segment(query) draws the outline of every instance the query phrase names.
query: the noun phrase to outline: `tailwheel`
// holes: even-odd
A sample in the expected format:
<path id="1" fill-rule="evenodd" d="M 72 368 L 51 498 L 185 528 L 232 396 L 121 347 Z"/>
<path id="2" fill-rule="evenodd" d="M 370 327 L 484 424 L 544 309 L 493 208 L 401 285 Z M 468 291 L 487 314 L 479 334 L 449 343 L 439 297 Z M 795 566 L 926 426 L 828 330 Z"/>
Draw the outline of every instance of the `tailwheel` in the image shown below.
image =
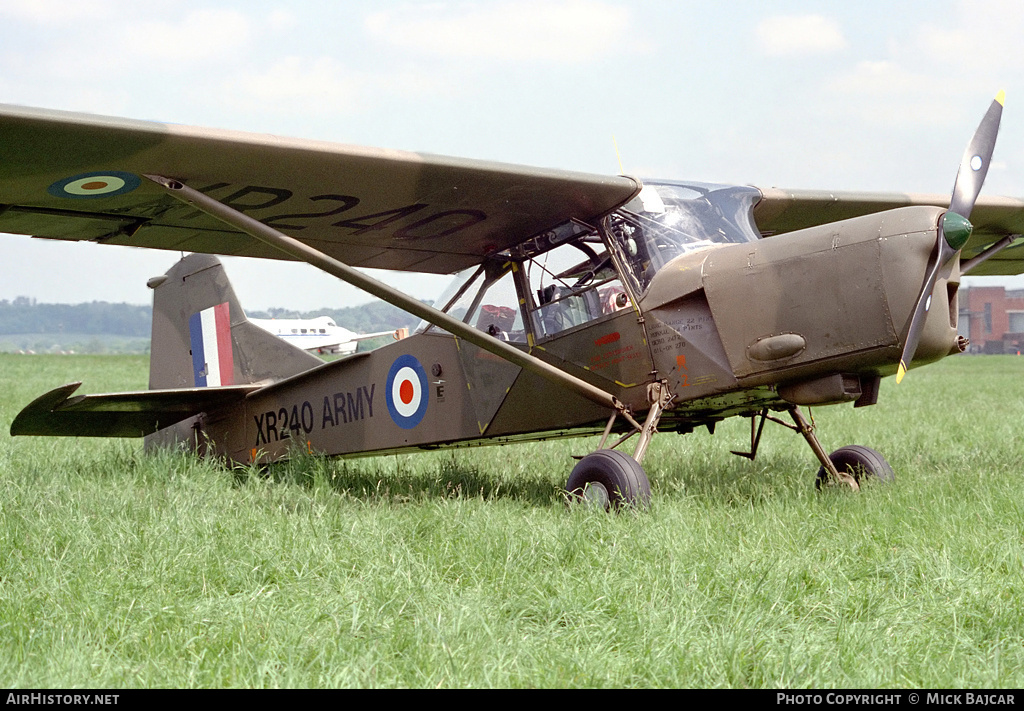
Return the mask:
<path id="1" fill-rule="evenodd" d="M 852 476 L 858 484 L 871 480 L 883 483 L 891 483 L 895 478 L 893 470 L 884 457 L 877 451 L 868 447 L 857 445 L 852 445 L 838 448 L 828 456 L 839 472 Z M 822 465 L 817 472 L 816 486 L 818 490 L 837 484 L 834 479 Z"/>
<path id="2" fill-rule="evenodd" d="M 582 458 L 573 469 L 567 483 L 567 490 L 572 500 L 580 500 L 609 509 L 618 509 L 624 506 L 647 508 L 650 500 L 650 488 L 648 479 L 641 465 L 631 457 L 617 450 L 609 449 L 600 449 Z"/>

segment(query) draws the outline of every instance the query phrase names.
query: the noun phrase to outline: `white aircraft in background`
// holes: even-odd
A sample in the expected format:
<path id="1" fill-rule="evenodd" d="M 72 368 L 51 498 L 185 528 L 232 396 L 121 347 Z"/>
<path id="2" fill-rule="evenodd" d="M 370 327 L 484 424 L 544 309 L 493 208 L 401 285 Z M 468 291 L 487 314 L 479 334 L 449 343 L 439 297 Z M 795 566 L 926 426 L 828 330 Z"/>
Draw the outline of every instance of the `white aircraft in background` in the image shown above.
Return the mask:
<path id="1" fill-rule="evenodd" d="M 310 319 L 250 319 L 250 322 L 290 343 L 310 352 L 349 355 L 355 352 L 359 341 L 386 336 L 391 336 L 398 340 L 408 335 L 408 329 L 401 329 L 365 334 L 358 334 L 337 325 L 333 319 L 327 316 L 321 316 Z"/>

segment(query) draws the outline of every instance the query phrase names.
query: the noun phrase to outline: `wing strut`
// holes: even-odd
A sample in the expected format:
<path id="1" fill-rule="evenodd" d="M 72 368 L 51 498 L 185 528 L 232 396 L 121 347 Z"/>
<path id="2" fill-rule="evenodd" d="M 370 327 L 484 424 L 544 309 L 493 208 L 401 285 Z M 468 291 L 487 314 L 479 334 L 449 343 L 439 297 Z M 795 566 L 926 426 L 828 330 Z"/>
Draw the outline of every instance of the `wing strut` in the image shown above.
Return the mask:
<path id="1" fill-rule="evenodd" d="M 174 180 L 155 175 L 145 175 L 148 179 L 160 186 L 172 196 L 253 237 L 299 260 L 310 264 L 358 288 L 423 319 L 469 342 L 551 382 L 567 388 L 596 404 L 621 412 L 638 430 L 642 428 L 626 411 L 624 405 L 612 395 L 589 383 L 485 333 L 371 277 L 210 197 Z"/>
<path id="2" fill-rule="evenodd" d="M 961 274 L 965 274 L 969 276 L 968 272 L 972 269 L 1012 244 L 1015 240 L 1019 239 L 1023 236 L 1019 234 L 1010 234 L 990 246 L 983 251 L 972 258 L 961 262 L 960 267 Z"/>

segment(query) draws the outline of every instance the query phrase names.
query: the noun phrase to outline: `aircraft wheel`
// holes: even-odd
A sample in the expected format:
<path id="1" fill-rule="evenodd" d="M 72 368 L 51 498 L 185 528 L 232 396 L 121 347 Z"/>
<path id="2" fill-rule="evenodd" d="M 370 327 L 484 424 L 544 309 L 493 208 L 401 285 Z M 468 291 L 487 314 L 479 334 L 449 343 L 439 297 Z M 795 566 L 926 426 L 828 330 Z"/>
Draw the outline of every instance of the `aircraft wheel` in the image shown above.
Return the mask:
<path id="1" fill-rule="evenodd" d="M 868 447 L 857 445 L 852 445 L 838 448 L 828 456 L 839 471 L 849 473 L 860 483 L 868 479 L 883 483 L 891 483 L 895 478 L 893 470 L 884 457 L 877 451 Z M 835 484 L 830 478 L 823 465 L 818 471 L 816 481 L 816 489 L 821 489 Z"/>
<path id="2" fill-rule="evenodd" d="M 567 490 L 573 500 L 582 500 L 601 506 L 606 509 L 612 508 L 617 509 L 623 506 L 647 507 L 650 500 L 650 488 L 648 479 L 641 465 L 629 456 L 617 450 L 603 449 L 594 452 L 582 458 L 573 469 L 567 482 Z"/>

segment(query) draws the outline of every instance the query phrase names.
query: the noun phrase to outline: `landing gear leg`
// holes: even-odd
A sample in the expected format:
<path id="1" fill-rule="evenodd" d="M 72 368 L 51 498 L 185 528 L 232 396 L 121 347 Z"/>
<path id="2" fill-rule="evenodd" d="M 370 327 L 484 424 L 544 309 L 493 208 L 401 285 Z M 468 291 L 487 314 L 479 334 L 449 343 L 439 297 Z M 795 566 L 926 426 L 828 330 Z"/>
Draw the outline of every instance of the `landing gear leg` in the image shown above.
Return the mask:
<path id="1" fill-rule="evenodd" d="M 797 429 L 811 447 L 825 472 L 836 481 L 842 482 L 850 486 L 853 491 L 859 491 L 860 487 L 855 477 L 845 471 L 840 471 L 825 452 L 813 431 L 813 427 L 803 416 L 798 407 L 793 406 L 789 411 Z"/>
<path id="2" fill-rule="evenodd" d="M 652 404 L 641 430 L 640 435 L 633 458 L 639 463 L 641 463 L 663 412 L 671 400 L 667 390 L 661 383 L 654 383 L 649 386 L 648 397 Z"/>

